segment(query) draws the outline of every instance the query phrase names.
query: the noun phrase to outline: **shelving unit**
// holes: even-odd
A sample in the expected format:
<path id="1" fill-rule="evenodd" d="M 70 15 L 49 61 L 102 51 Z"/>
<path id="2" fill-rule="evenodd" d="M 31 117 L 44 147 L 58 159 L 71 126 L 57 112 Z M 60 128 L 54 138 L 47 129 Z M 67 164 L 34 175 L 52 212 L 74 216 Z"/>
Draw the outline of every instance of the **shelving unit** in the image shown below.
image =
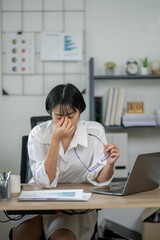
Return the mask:
<path id="1" fill-rule="evenodd" d="M 89 65 L 90 83 L 90 120 L 95 120 L 95 109 L 94 92 L 94 81 L 97 80 L 112 80 L 110 79 L 119 80 L 123 80 L 127 79 L 128 80 L 139 79 L 143 80 L 150 79 L 155 79 L 160 80 L 160 75 L 149 75 L 145 76 L 141 75 L 94 75 L 94 58 L 90 58 Z M 115 126 L 110 126 L 108 127 L 104 126 L 106 130 L 120 130 L 136 128 L 139 129 L 150 128 L 154 129 L 156 128 L 160 128 L 160 126 L 143 126 L 137 127 L 139 126 L 133 127 Z"/>

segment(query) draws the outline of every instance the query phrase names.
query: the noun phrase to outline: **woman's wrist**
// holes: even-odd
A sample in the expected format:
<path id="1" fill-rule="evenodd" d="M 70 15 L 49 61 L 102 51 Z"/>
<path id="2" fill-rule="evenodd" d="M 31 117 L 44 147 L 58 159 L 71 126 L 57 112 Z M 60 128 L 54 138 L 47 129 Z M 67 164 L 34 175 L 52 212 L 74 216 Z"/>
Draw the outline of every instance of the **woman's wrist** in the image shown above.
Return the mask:
<path id="1" fill-rule="evenodd" d="M 51 144 L 53 142 L 55 144 L 59 144 L 61 140 L 60 135 L 59 137 L 56 133 L 55 135 L 54 132 L 53 132 L 51 140 Z"/>
<path id="2" fill-rule="evenodd" d="M 105 182 L 109 180 L 112 176 L 114 172 L 114 164 L 109 164 L 107 163 L 100 172 L 99 175 L 98 175 L 96 180 L 100 183 L 101 182 Z"/>

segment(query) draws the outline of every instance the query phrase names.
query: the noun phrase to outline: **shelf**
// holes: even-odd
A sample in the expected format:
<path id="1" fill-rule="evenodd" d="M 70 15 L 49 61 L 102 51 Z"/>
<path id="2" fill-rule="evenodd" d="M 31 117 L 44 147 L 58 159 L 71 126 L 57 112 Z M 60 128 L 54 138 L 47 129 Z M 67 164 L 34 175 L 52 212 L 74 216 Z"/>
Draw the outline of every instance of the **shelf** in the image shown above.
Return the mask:
<path id="1" fill-rule="evenodd" d="M 123 75 L 94 75 L 94 58 L 90 58 L 89 65 L 89 75 L 90 91 L 89 95 L 90 105 L 90 120 L 95 120 L 95 102 L 94 95 L 95 85 L 95 80 L 134 80 L 138 79 L 143 80 L 150 80 L 148 79 L 156 80 L 160 80 L 160 75 Z M 160 128 L 159 126 L 154 127 L 150 126 L 136 127 L 126 127 L 128 128 L 121 126 L 115 126 L 111 127 L 106 127 L 106 129 L 113 130 L 120 130 L 132 128 Z"/>
<path id="2" fill-rule="evenodd" d="M 107 130 L 123 130 L 127 129 L 125 130 L 130 129 L 143 129 L 147 128 L 148 130 L 148 128 L 155 129 L 160 128 L 160 125 L 154 126 L 134 126 L 130 127 L 118 126 L 107 126 L 103 125 L 106 131 Z"/>
<path id="3" fill-rule="evenodd" d="M 130 80 L 135 79 L 145 79 L 143 80 L 150 79 L 160 79 L 160 75 L 94 75 L 93 79 L 94 78 L 96 80 L 100 80 L 113 79 L 117 80 L 119 79 L 123 80 L 121 79 L 126 79 Z"/>

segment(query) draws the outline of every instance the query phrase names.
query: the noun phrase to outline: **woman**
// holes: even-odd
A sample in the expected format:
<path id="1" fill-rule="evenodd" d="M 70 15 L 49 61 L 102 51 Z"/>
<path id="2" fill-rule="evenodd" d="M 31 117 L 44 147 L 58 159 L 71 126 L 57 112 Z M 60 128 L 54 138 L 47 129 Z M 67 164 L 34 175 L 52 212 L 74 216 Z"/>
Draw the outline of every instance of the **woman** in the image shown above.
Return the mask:
<path id="1" fill-rule="evenodd" d="M 107 144 L 104 128 L 98 122 L 82 121 L 79 120 L 81 114 L 85 109 L 86 105 L 82 95 L 78 89 L 73 84 L 69 84 L 65 85 L 59 85 L 51 90 L 46 99 L 46 110 L 51 115 L 53 120 L 48 121 L 36 126 L 31 132 L 29 136 L 28 147 L 31 168 L 33 176 L 33 182 L 47 188 L 52 188 L 57 186 L 57 183 L 74 183 L 89 182 L 94 185 L 108 185 L 111 181 L 113 177 L 113 167 L 120 154 L 117 146 L 113 144 Z M 43 230 L 46 238 L 46 239 L 55 240 L 90 240 L 93 234 L 97 218 L 96 211 L 94 210 L 85 214 L 80 214 L 68 215 L 61 212 L 54 215 L 42 215 L 26 216 L 16 224 L 13 233 L 14 240 L 23 239 L 30 239 L 39 240 Z"/>

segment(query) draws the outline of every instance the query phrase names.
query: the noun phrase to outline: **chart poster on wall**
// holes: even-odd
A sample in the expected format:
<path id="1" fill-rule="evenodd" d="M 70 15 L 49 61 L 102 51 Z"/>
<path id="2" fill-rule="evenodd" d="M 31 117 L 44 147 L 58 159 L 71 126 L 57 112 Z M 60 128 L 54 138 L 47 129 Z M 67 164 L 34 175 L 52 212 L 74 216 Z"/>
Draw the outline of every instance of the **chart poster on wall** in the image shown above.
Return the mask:
<path id="1" fill-rule="evenodd" d="M 34 72 L 34 34 L 32 33 L 6 33 L 6 73 L 9 74 L 33 74 Z"/>
<path id="2" fill-rule="evenodd" d="M 82 60 L 83 44 L 83 33 L 80 31 L 75 31 L 67 32 L 69 31 L 65 31 L 63 32 L 42 32 L 41 37 L 41 60 L 46 61 L 52 61 L 71 60 L 71 61 L 75 60 L 79 61 Z"/>

